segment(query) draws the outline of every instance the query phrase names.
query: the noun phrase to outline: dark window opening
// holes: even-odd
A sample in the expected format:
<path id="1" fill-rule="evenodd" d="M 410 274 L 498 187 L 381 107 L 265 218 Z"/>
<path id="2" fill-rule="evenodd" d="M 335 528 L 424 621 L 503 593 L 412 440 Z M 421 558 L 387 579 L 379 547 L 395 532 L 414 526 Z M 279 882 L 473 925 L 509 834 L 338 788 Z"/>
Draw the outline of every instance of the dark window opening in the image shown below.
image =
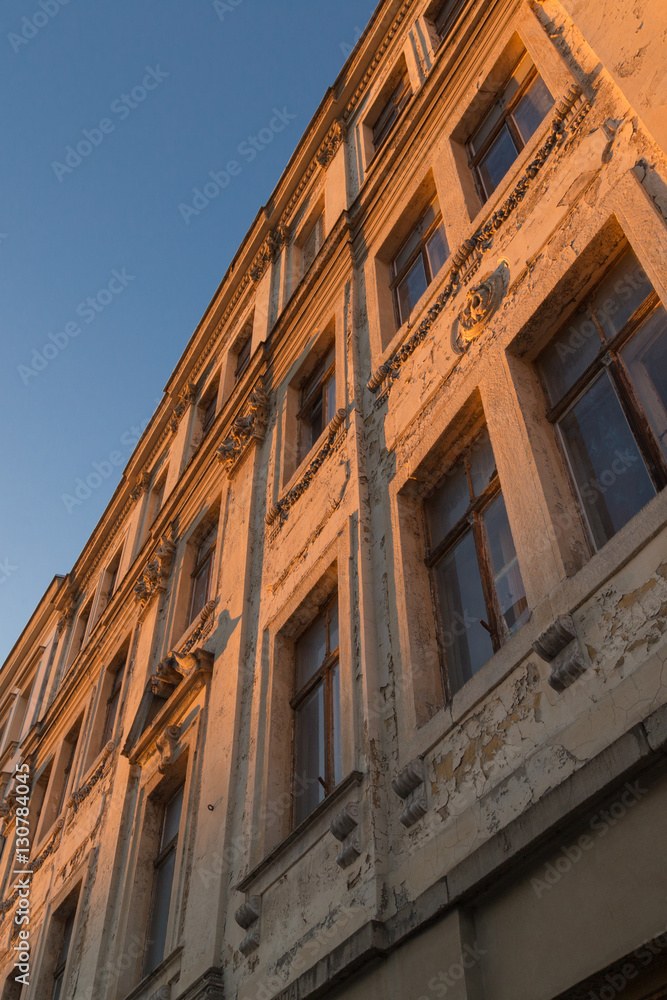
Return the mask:
<path id="1" fill-rule="evenodd" d="M 154 869 L 150 911 L 147 932 L 143 973 L 145 977 L 158 966 L 165 956 L 166 939 L 172 892 L 180 823 L 183 803 L 184 787 L 182 784 L 164 807 L 159 848 L 158 852 L 153 864 Z"/>
<path id="2" fill-rule="evenodd" d="M 442 267 L 449 254 L 449 250 L 444 226 L 437 206 L 433 203 L 421 218 L 404 243 L 392 262 L 392 288 L 397 325 L 400 327 L 409 317 L 411 311 Z"/>
<path id="3" fill-rule="evenodd" d="M 335 414 L 336 410 L 335 348 L 333 345 L 323 361 L 307 381 L 301 391 L 301 403 L 298 415 L 298 465 L 302 462 Z"/>
<path id="4" fill-rule="evenodd" d="M 191 576 L 191 598 L 188 625 L 194 621 L 203 609 L 210 597 L 213 559 L 215 549 L 216 529 L 212 529 L 198 548 L 195 563 L 195 567 Z"/>
<path id="5" fill-rule="evenodd" d="M 496 101 L 467 143 L 469 161 L 474 174 L 481 199 L 485 201 L 489 198 L 547 114 L 555 101 L 527 53 L 520 60 Z"/>
<path id="6" fill-rule="evenodd" d="M 667 484 L 667 314 L 633 251 L 627 250 L 567 324 L 536 360 L 549 402 L 548 420 L 554 423 L 594 548 L 599 549 Z"/>
<path id="7" fill-rule="evenodd" d="M 450 695 L 461 687 L 493 656 L 503 643 L 528 617 L 527 601 L 488 433 L 485 429 L 474 441 L 424 504 L 430 540 L 430 553 L 425 563 L 431 568 Z"/>
<path id="8" fill-rule="evenodd" d="M 340 781 L 342 776 L 340 734 L 340 693 L 338 607 L 337 596 L 333 596 L 295 644 L 295 694 L 291 706 L 295 714 L 294 809 L 294 824 L 299 825 Z"/>
<path id="9" fill-rule="evenodd" d="M 373 127 L 372 138 L 375 153 L 382 146 L 400 115 L 412 96 L 407 71 L 401 77 L 397 85 L 384 105 Z"/>

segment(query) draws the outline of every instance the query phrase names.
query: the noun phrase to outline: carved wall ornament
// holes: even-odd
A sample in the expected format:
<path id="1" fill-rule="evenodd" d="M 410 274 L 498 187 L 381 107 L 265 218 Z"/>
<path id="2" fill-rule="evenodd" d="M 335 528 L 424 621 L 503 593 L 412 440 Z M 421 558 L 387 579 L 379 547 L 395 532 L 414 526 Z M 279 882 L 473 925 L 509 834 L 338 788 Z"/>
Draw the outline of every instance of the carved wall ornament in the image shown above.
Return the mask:
<path id="1" fill-rule="evenodd" d="M 130 495 L 130 499 L 135 503 L 144 494 L 150 490 L 151 476 L 148 472 L 141 473 L 141 475 Z"/>
<path id="2" fill-rule="evenodd" d="M 265 523 L 270 526 L 277 521 L 279 527 L 286 520 L 291 507 L 307 489 L 315 477 L 318 470 L 330 453 L 335 450 L 338 433 L 344 423 L 347 413 L 346 408 L 340 408 L 336 412 L 328 426 L 325 440 L 299 481 L 279 500 L 271 507 L 265 517 Z"/>
<path id="3" fill-rule="evenodd" d="M 65 605 L 61 616 L 57 624 L 57 634 L 60 635 L 71 625 L 75 617 L 79 594 L 71 596 Z"/>
<path id="4" fill-rule="evenodd" d="M 539 637 L 533 644 L 534 650 L 543 660 L 551 665 L 551 673 L 548 680 L 551 687 L 560 694 L 581 676 L 588 667 L 580 646 L 571 613 L 558 617 Z"/>
<path id="5" fill-rule="evenodd" d="M 437 317 L 448 305 L 461 286 L 467 282 L 478 269 L 484 254 L 491 249 L 497 232 L 514 212 L 528 192 L 535 178 L 547 162 L 554 150 L 567 147 L 575 139 L 590 108 L 590 103 L 583 97 L 581 89 L 574 84 L 558 103 L 552 117 L 550 129 L 545 140 L 506 200 L 470 238 L 463 242 L 452 258 L 452 265 L 443 288 L 416 329 L 385 363 L 378 367 L 367 383 L 368 390 L 377 396 L 375 407 L 381 406 L 388 397 L 392 384 L 399 376 L 401 367 L 427 336 Z"/>
<path id="6" fill-rule="evenodd" d="M 343 845 L 336 859 L 336 863 L 344 869 L 354 862 L 361 855 L 361 848 L 358 833 L 360 803 L 352 802 L 346 805 L 344 809 L 337 813 L 330 825 L 330 830 L 334 837 Z"/>
<path id="7" fill-rule="evenodd" d="M 235 921 L 248 932 L 238 947 L 245 958 L 258 948 L 260 943 L 259 924 L 259 919 L 261 911 L 261 897 L 256 895 L 248 898 L 237 910 L 235 914 Z"/>
<path id="8" fill-rule="evenodd" d="M 214 658 L 212 653 L 200 648 L 188 650 L 174 651 L 160 661 L 155 672 L 150 678 L 150 683 L 154 694 L 167 699 L 176 687 L 184 680 L 199 670 L 208 671 L 212 670 Z"/>
<path id="9" fill-rule="evenodd" d="M 262 441 L 264 437 L 268 420 L 269 398 L 265 390 L 258 386 L 250 395 L 248 403 L 249 412 L 245 415 L 236 418 L 232 425 L 231 434 L 217 450 L 218 460 L 226 467 L 228 475 L 233 471 L 247 445 L 253 440 Z"/>
<path id="10" fill-rule="evenodd" d="M 332 160 L 342 143 L 346 139 L 347 131 L 345 122 L 341 119 L 335 121 L 331 127 L 317 153 L 316 158 L 321 167 L 326 168 Z"/>
<path id="11" fill-rule="evenodd" d="M 509 284 L 510 273 L 508 260 L 501 259 L 493 272 L 489 273 L 467 292 L 466 302 L 452 326 L 452 347 L 455 353 L 462 354 L 470 343 L 479 335 L 497 310 L 506 294 Z"/>
<path id="12" fill-rule="evenodd" d="M 289 228 L 285 225 L 281 224 L 275 229 L 269 231 L 253 261 L 248 273 L 251 281 L 255 284 L 259 282 L 268 268 L 284 244 L 288 242 L 289 236 Z"/>
<path id="13" fill-rule="evenodd" d="M 173 762 L 181 731 L 180 725 L 167 725 L 160 736 L 156 740 L 156 746 L 160 754 L 160 762 L 158 766 L 158 771 L 163 774 Z"/>
<path id="14" fill-rule="evenodd" d="M 169 422 L 169 428 L 174 434 L 178 428 L 181 418 L 186 411 L 188 407 L 196 398 L 197 393 L 195 384 L 189 381 L 180 392 Z"/>
<path id="15" fill-rule="evenodd" d="M 149 1000 L 170 1000 L 171 996 L 171 984 L 160 986 L 156 992 L 155 992 L 150 996 Z"/>
<path id="16" fill-rule="evenodd" d="M 139 580 L 133 588 L 136 602 L 140 604 L 142 614 L 146 611 L 151 602 L 156 595 L 166 590 L 166 584 L 171 568 L 176 548 L 176 543 L 172 538 L 162 537 L 155 551 L 154 556 L 147 564 Z"/>
<path id="17" fill-rule="evenodd" d="M 392 789 L 399 797 L 405 801 L 405 806 L 399 817 L 401 823 L 408 829 L 425 815 L 428 810 L 425 794 L 425 773 L 424 762 L 420 757 L 409 762 L 406 766 L 391 782 Z"/>
<path id="18" fill-rule="evenodd" d="M 211 632 L 214 624 L 213 614 L 216 604 L 215 600 L 210 600 L 203 608 L 198 617 L 196 626 L 186 642 L 181 648 L 180 652 L 183 654 L 188 652 L 197 646 L 202 644 Z"/>

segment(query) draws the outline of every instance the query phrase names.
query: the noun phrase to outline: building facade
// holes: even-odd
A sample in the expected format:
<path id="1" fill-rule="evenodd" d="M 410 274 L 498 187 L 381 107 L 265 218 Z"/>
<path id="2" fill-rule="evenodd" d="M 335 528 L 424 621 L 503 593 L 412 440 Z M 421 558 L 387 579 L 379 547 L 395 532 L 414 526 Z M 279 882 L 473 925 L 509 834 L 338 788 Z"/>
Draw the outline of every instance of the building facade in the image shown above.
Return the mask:
<path id="1" fill-rule="evenodd" d="M 383 0 L 310 124 L 266 207 L 259 213 L 177 366 L 103 516 L 69 575 L 55 578 L 0 671 L 0 767 L 4 848 L 0 862 L 1 1000 L 306 1000 L 314 997 L 483 1000 L 657 1000 L 667 997 L 667 490 L 667 13 L 647 0 Z"/>

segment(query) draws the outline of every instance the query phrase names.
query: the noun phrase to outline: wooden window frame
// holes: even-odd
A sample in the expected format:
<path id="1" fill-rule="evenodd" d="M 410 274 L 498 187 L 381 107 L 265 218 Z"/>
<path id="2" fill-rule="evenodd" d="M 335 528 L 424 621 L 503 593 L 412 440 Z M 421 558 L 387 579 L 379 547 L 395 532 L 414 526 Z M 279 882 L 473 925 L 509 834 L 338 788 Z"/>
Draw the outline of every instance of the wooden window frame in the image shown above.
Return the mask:
<path id="1" fill-rule="evenodd" d="M 198 546 L 195 564 L 191 574 L 191 588 L 189 606 L 188 627 L 192 624 L 210 598 L 211 593 L 212 573 L 214 556 L 216 547 L 215 539 L 201 556 L 201 550 L 211 534 L 215 532 L 216 528 L 211 528 L 202 541 Z M 193 614 L 194 600 L 196 592 L 196 581 L 202 570 L 207 567 L 207 578 L 205 590 L 205 599 L 202 606 L 196 614 Z"/>
<path id="2" fill-rule="evenodd" d="M 438 38 L 438 47 L 444 42 L 450 32 L 455 20 L 465 4 L 466 0 L 444 0 L 439 9 L 435 10 L 431 15 L 429 19 L 433 25 Z"/>
<path id="3" fill-rule="evenodd" d="M 436 612 L 436 631 L 442 655 L 446 697 L 450 701 L 454 692 L 451 687 L 446 658 L 445 625 L 442 618 L 435 570 L 442 560 L 468 532 L 472 531 L 488 621 L 479 622 L 489 633 L 494 654 L 504 645 L 508 637 L 501 614 L 493 581 L 493 572 L 483 519 L 484 515 L 498 497 L 503 495 L 497 468 L 489 483 L 479 495 L 475 496 L 472 482 L 470 457 L 478 441 L 486 431 L 486 427 L 477 433 L 463 451 L 459 453 L 450 470 L 463 461 L 471 500 L 465 511 L 438 544 L 428 550 L 424 561 L 429 573 L 432 597 Z M 448 471 L 424 499 L 426 500 L 440 489 L 449 474 Z M 430 539 L 430 528 L 424 502 L 422 508 L 426 532 L 426 537 Z"/>
<path id="4" fill-rule="evenodd" d="M 252 334 L 250 331 L 250 335 L 245 339 L 236 352 L 236 361 L 234 373 L 234 386 L 238 383 L 250 364 L 251 356 L 251 344 Z"/>
<path id="5" fill-rule="evenodd" d="M 158 879 L 157 874 L 159 870 L 166 862 L 172 854 L 176 856 L 170 892 L 169 911 L 173 904 L 174 879 L 176 872 L 176 863 L 180 837 L 180 830 L 185 804 L 185 782 L 181 782 L 176 788 L 162 803 L 162 817 L 160 827 L 160 839 L 158 843 L 158 851 L 153 860 L 153 875 L 151 889 L 151 898 L 146 925 L 146 935 L 142 963 L 142 976 L 145 977 L 151 974 L 157 966 L 151 969 L 147 969 L 147 964 L 150 943 L 149 934 L 153 926 Z M 183 797 L 179 819 L 178 829 L 170 841 L 163 845 L 161 843 L 164 832 L 168 807 L 174 798 L 181 793 Z M 167 916 L 167 929 L 168 931 L 169 912 Z M 161 961 L 165 958 L 165 954 L 163 954 Z"/>
<path id="6" fill-rule="evenodd" d="M 309 417 L 319 403 L 322 408 L 322 434 L 328 423 L 326 419 L 328 390 L 331 380 L 336 377 L 335 343 L 327 351 L 323 360 L 309 377 L 300 392 L 300 404 L 297 416 L 297 467 L 302 463 L 315 443 L 311 441 L 307 449 L 304 444 L 304 437 L 311 430 L 312 422 Z M 326 359 L 333 352 L 333 361 L 325 367 Z"/>
<path id="7" fill-rule="evenodd" d="M 398 330 L 409 317 L 401 318 L 400 305 L 398 297 L 398 289 L 401 283 L 405 279 L 421 255 L 422 259 L 428 288 L 436 276 L 431 273 L 431 267 L 427 249 L 427 245 L 440 226 L 444 227 L 442 215 L 439 207 L 435 214 L 435 218 L 400 271 L 397 271 L 395 262 L 401 251 L 435 202 L 431 202 L 429 206 L 420 216 L 393 256 L 390 269 L 391 277 L 390 286 L 393 302 L 395 319 Z M 445 241 L 449 250 L 445 232 Z"/>
<path id="8" fill-rule="evenodd" d="M 580 499 L 578 486 L 559 424 L 577 402 L 585 396 L 606 369 L 635 442 L 657 494 L 667 486 L 667 463 L 621 355 L 622 351 L 653 313 L 663 305 L 654 288 L 617 333 L 612 338 L 606 338 L 592 302 L 598 288 L 622 258 L 620 254 L 588 293 L 579 300 L 575 313 L 585 307 L 589 318 L 594 324 L 600 340 L 600 347 L 595 357 L 556 404 L 550 405 L 550 394 L 539 364 L 536 365 L 547 403 L 546 419 L 554 426 L 556 439 L 581 510 L 593 553 L 603 547 L 596 544 L 584 503 Z M 555 335 L 557 337 L 565 324 L 561 324 Z"/>
<path id="9" fill-rule="evenodd" d="M 483 116 L 466 142 L 466 149 L 469 165 L 474 177 L 476 188 L 482 203 L 486 203 L 499 186 L 487 193 L 479 168 L 480 164 L 486 156 L 502 130 L 506 125 L 516 149 L 515 162 L 532 136 L 527 141 L 523 140 L 513 118 L 514 112 L 530 88 L 538 78 L 544 80 L 538 69 L 526 51 L 514 65 L 498 92 L 494 101 Z M 475 136 L 503 96 L 521 62 L 527 58 L 531 60 L 532 65 L 525 79 L 501 115 L 498 121 L 483 144 L 477 152 L 473 152 L 472 147 Z"/>
<path id="10" fill-rule="evenodd" d="M 372 140 L 374 155 L 381 149 L 412 96 L 412 91 L 407 68 L 401 75 L 400 79 L 383 104 L 380 112 L 372 128 Z"/>
<path id="11" fill-rule="evenodd" d="M 331 613 L 334 603 L 338 607 L 338 590 L 322 604 L 301 635 L 305 633 L 317 620 L 320 616 L 325 615 L 326 639 L 326 647 L 324 659 L 317 669 L 301 688 L 297 689 L 298 678 L 297 674 L 296 647 L 301 636 L 295 640 L 294 671 L 294 679 L 293 684 L 295 693 L 290 702 L 293 722 L 292 787 L 292 828 L 296 827 L 297 813 L 297 802 L 296 785 L 298 744 L 297 740 L 298 720 L 298 712 L 308 698 L 321 684 L 323 688 L 324 710 L 324 728 L 322 735 L 324 742 L 325 776 L 318 776 L 326 798 L 336 788 L 335 773 L 335 746 L 333 676 L 335 667 L 340 665 L 340 617 L 339 621 L 339 645 L 332 650 L 330 646 L 330 635 Z"/>

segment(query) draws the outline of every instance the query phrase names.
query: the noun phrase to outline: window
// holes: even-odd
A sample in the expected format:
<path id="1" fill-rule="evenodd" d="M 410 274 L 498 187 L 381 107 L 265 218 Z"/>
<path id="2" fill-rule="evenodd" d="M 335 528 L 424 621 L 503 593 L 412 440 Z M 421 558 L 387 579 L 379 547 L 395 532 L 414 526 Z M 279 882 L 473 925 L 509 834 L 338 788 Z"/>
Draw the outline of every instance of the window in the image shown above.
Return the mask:
<path id="1" fill-rule="evenodd" d="M 303 821 L 323 799 L 341 781 L 339 664 L 338 605 L 335 595 L 295 643 L 295 695 L 291 704 L 295 714 L 294 811 L 295 826 Z"/>
<path id="2" fill-rule="evenodd" d="M 482 202 L 488 199 L 545 117 L 554 102 L 552 96 L 528 55 L 524 54 L 519 61 L 496 101 L 467 143 L 468 156 Z"/>
<path id="3" fill-rule="evenodd" d="M 426 561 L 431 569 L 450 693 L 455 693 L 526 619 L 528 614 L 525 592 L 495 465 L 495 460 L 488 433 L 485 429 L 475 440 L 426 502 L 425 510 L 430 542 L 430 553 Z"/>
<path id="4" fill-rule="evenodd" d="M 667 483 L 667 315 L 634 253 L 629 250 L 615 264 L 571 320 L 536 360 L 549 402 L 548 418 L 555 424 L 594 547 L 599 549 Z"/>
<path id="5" fill-rule="evenodd" d="M 236 357 L 236 365 L 234 375 L 234 384 L 238 383 L 249 364 L 251 355 L 251 342 L 252 326 L 247 333 L 246 338 L 239 348 Z"/>
<path id="6" fill-rule="evenodd" d="M 146 940 L 143 975 L 147 975 L 155 969 L 164 958 L 168 921 L 172 891 L 180 823 L 183 803 L 184 787 L 182 784 L 165 805 L 163 813 L 159 849 L 153 864 L 154 871 L 150 910 Z"/>
<path id="7" fill-rule="evenodd" d="M 444 227 L 436 202 L 429 207 L 403 244 L 392 263 L 392 287 L 397 323 L 399 327 L 409 318 L 410 313 L 448 257 L 449 251 Z"/>
<path id="8" fill-rule="evenodd" d="M 76 910 L 72 910 L 65 920 L 62 932 L 61 944 L 58 954 L 57 962 L 53 976 L 53 981 L 52 1000 L 57 1000 L 61 997 L 65 970 L 70 947 L 76 914 Z"/>
<path id="9" fill-rule="evenodd" d="M 440 42 L 444 41 L 463 5 L 464 0 L 445 0 L 445 2 L 436 7 L 430 16 Z"/>
<path id="10" fill-rule="evenodd" d="M 120 701 L 120 696 L 125 669 L 127 652 L 125 650 L 121 655 L 120 662 L 110 668 L 111 678 L 111 687 L 109 695 L 106 702 L 103 729 L 99 749 L 100 750 L 112 739 Z"/>
<path id="11" fill-rule="evenodd" d="M 303 461 L 335 414 L 336 409 L 335 346 L 332 345 L 323 361 L 308 379 L 302 389 L 300 407 L 298 415 L 298 465 Z"/>
<path id="12" fill-rule="evenodd" d="M 86 639 L 86 634 L 92 608 L 92 599 L 82 610 L 78 616 L 75 627 L 70 651 L 68 659 L 68 668 L 76 658 L 82 650 Z"/>
<path id="13" fill-rule="evenodd" d="M 105 590 L 107 602 L 111 599 L 115 591 L 118 578 L 118 574 L 120 566 L 121 555 L 121 551 L 119 550 L 107 569 L 107 573 Z"/>
<path id="14" fill-rule="evenodd" d="M 303 277 L 309 269 L 314 261 L 323 243 L 324 231 L 324 214 L 320 213 L 310 229 L 308 231 L 302 244 L 301 253 L 301 276 Z"/>
<path id="15" fill-rule="evenodd" d="M 197 549 L 194 569 L 191 576 L 191 598 L 188 625 L 194 621 L 203 609 L 210 598 L 213 557 L 215 549 L 216 529 L 212 529 L 207 535 Z"/>
<path id="16" fill-rule="evenodd" d="M 383 105 L 372 129 L 372 137 L 374 152 L 378 151 L 385 141 L 404 108 L 410 100 L 411 92 L 407 70 L 401 76 L 387 100 Z"/>
<path id="17" fill-rule="evenodd" d="M 215 388 L 203 402 L 201 407 L 202 413 L 202 438 L 206 435 L 210 429 L 215 419 L 217 407 L 217 385 Z"/>
<path id="18" fill-rule="evenodd" d="M 70 780 L 80 732 L 81 724 L 81 720 L 79 720 L 75 727 L 68 734 L 64 742 L 59 763 L 59 770 L 62 768 L 59 778 L 60 783 L 60 787 L 54 818 L 58 817 L 62 811 L 70 784 Z"/>

